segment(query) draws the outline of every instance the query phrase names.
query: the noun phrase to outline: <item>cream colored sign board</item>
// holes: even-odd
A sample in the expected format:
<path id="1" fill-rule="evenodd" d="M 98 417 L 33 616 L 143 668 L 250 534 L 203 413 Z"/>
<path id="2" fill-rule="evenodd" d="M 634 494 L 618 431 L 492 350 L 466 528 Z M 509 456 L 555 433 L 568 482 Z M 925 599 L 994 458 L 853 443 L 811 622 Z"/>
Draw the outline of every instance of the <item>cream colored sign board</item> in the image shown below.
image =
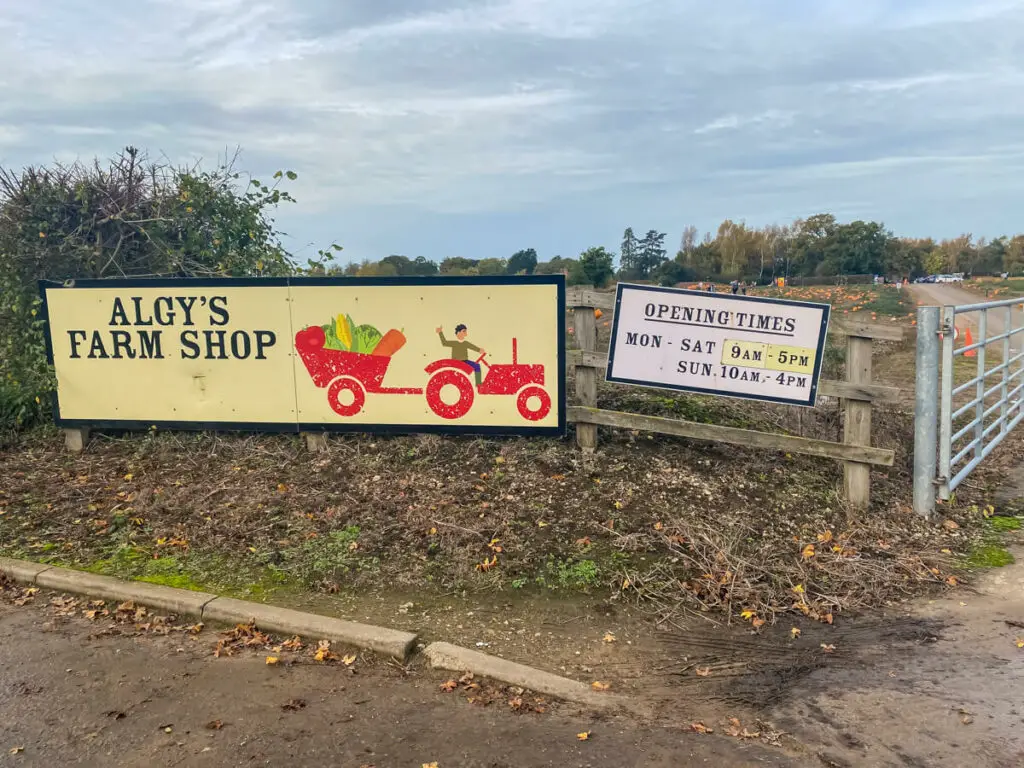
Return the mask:
<path id="1" fill-rule="evenodd" d="M 830 305 L 619 283 L 606 380 L 614 382 L 807 406 L 814 406 L 830 312 Z"/>
<path id="2" fill-rule="evenodd" d="M 43 285 L 49 342 L 58 385 L 56 415 L 61 426 L 164 427 L 276 430 L 422 431 L 539 434 L 564 432 L 564 278 L 560 276 L 505 278 L 372 278 L 80 281 L 72 287 Z"/>

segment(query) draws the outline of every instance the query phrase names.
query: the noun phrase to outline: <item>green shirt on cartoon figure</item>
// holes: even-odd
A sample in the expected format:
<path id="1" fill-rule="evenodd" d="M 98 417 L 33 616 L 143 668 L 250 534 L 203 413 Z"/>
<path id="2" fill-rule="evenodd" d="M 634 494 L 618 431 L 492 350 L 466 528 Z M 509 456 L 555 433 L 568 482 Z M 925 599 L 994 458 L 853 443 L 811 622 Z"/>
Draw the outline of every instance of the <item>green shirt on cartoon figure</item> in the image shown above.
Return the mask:
<path id="1" fill-rule="evenodd" d="M 455 328 L 456 341 L 447 340 L 441 327 L 436 328 L 442 345 L 451 349 L 451 358 L 465 362 L 473 368 L 477 387 L 481 385 L 481 364 L 472 359 L 471 352 L 477 352 L 481 355 L 485 354 L 485 350 L 475 345 L 467 340 L 468 332 L 466 325 L 458 324 Z"/>

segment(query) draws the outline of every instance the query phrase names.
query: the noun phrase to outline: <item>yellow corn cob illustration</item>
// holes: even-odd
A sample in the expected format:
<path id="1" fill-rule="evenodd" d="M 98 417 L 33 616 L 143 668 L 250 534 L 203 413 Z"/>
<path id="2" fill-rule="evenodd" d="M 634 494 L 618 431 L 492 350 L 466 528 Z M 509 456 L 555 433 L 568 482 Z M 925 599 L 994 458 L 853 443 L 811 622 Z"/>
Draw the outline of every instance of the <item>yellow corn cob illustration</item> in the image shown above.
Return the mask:
<path id="1" fill-rule="evenodd" d="M 339 314 L 336 320 L 336 326 L 335 331 L 338 338 L 346 348 L 351 350 L 353 342 L 352 330 L 348 321 L 345 315 Z"/>

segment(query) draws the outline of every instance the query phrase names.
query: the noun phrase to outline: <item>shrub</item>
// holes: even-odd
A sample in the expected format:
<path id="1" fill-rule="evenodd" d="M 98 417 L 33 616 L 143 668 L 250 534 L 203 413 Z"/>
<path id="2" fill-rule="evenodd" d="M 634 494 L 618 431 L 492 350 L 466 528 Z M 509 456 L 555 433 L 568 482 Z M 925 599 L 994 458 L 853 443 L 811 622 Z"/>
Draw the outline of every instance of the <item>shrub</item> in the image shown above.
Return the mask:
<path id="1" fill-rule="evenodd" d="M 243 183 L 230 160 L 210 172 L 152 162 L 131 146 L 109 162 L 31 167 L 19 172 L 0 167 L 0 390 L 0 429 L 14 429 L 40 418 L 54 384 L 46 360 L 37 281 L 116 277 L 288 275 L 303 271 L 283 248 L 270 213 L 280 202 L 293 202 L 293 198 L 279 187 L 285 178 L 295 180 L 294 172 L 277 172 L 269 185 L 253 178 Z M 320 250 L 319 259 L 308 262 L 309 270 L 321 270 L 330 253 Z"/>

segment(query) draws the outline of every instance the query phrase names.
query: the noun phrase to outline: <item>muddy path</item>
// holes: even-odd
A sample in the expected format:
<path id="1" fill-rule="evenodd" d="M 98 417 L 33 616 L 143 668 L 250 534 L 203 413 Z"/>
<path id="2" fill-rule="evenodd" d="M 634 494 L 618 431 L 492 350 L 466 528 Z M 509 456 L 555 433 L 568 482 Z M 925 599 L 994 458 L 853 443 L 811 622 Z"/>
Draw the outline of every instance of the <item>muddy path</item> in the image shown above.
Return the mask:
<path id="1" fill-rule="evenodd" d="M 1024 637 L 1024 547 L 1015 546 L 1016 564 L 990 571 L 979 579 L 971 592 L 963 591 L 917 606 L 902 615 L 893 615 L 869 628 L 878 636 L 846 649 L 842 638 L 836 638 L 836 664 L 824 664 L 800 677 L 762 711 L 764 717 L 799 741 L 808 756 L 817 756 L 823 765 L 841 768 L 866 765 L 928 768 L 1010 768 L 1024 764 L 1024 651 L 1017 642 Z"/>

